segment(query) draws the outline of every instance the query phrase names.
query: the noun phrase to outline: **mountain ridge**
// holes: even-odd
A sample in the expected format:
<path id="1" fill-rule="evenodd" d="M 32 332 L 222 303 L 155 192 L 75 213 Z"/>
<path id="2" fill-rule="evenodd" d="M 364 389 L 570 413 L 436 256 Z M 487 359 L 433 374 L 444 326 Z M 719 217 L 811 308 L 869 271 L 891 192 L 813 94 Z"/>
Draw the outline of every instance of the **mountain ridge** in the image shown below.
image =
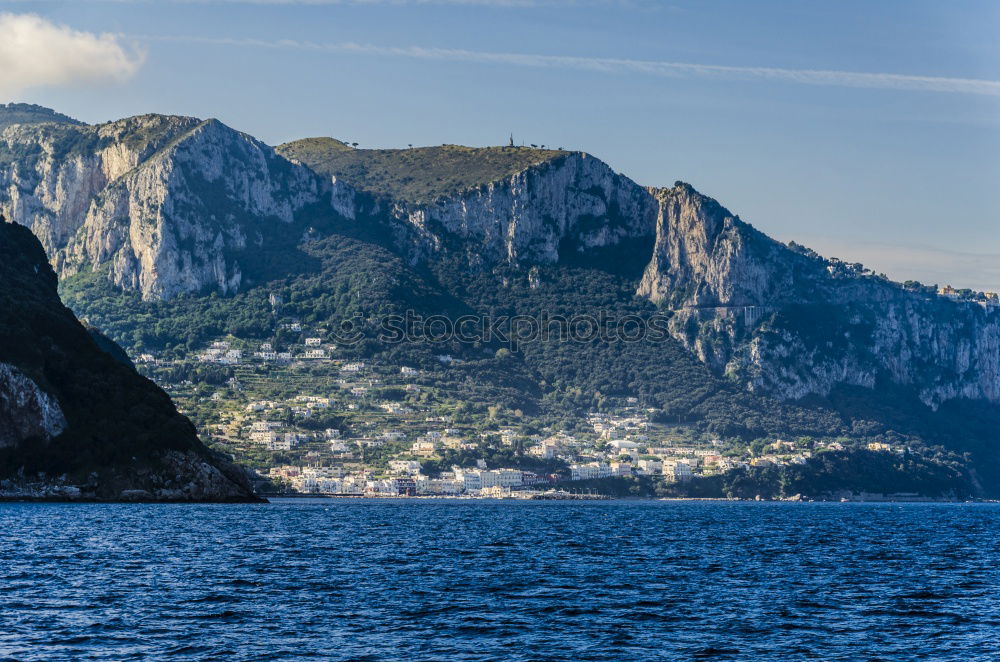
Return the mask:
<path id="1" fill-rule="evenodd" d="M 107 265 L 115 285 L 139 288 L 146 297 L 167 296 L 215 287 L 225 293 L 238 288 L 242 276 L 237 262 L 226 254 L 243 250 L 248 239 L 244 231 L 248 220 L 290 222 L 294 212 L 308 205 L 319 205 L 324 195 L 320 178 L 276 155 L 268 146 L 215 120 L 155 115 L 144 115 L 95 126 L 50 128 L 46 125 L 13 125 L 0 134 L 0 168 L 9 187 L 0 211 L 31 228 L 42 241 L 60 276 L 69 276 L 84 268 Z M 230 151 L 240 153 L 240 161 L 232 171 L 226 168 L 234 163 L 222 156 Z"/>
<path id="2" fill-rule="evenodd" d="M 574 359 L 555 346 L 518 355 L 516 371 L 509 359 L 487 358 L 497 347 L 463 348 L 493 381 L 499 364 L 538 390 L 530 399 L 579 399 L 583 385 L 603 384 L 593 392 L 633 395 L 670 416 L 700 420 L 704 430 L 756 436 L 786 429 L 868 437 L 867 429 L 947 440 L 949 447 L 996 459 L 987 429 L 1000 399 L 1000 315 L 995 307 L 953 301 L 892 282 L 857 265 L 823 258 L 805 248 L 778 243 L 683 181 L 666 188 L 643 187 L 586 153 L 569 151 L 425 202 L 380 188 L 382 180 L 349 182 L 329 169 L 320 173 L 219 122 L 194 120 L 175 145 L 166 140 L 138 173 L 127 171 L 111 184 L 72 189 L 74 167 L 48 157 L 22 173 L 24 161 L 0 161 L 0 181 L 13 182 L 16 195 L 0 191 L 0 208 L 45 237 L 71 304 L 101 327 L 140 339 L 134 347 L 191 347 L 228 327 L 264 340 L 277 331 L 277 313 L 268 296 L 295 303 L 282 308 L 329 328 L 355 314 L 365 321 L 412 306 L 433 314 L 433 306 L 527 314 L 573 300 L 587 314 L 609 305 L 629 314 L 649 315 L 658 310 L 669 318 L 670 344 L 627 354 L 624 346 Z M 143 158 L 128 138 L 152 120 L 134 119 L 91 158 L 90 173 L 110 152 L 112 165 L 137 163 Z M 948 422 L 965 408 L 977 411 L 968 443 L 947 432 Z M 753 423 L 755 406 L 798 420 L 812 414 L 820 424 Z M 14 127 L 1 134 L 8 151 L 46 132 Z M 419 150 L 387 150 L 378 155 L 401 173 Z M 158 336 L 133 328 L 127 311 L 174 329 Z M 315 146 L 357 158 L 369 157 L 336 141 Z M 399 357 L 404 349 L 379 347 L 372 339 L 364 351 Z M 871 393 L 877 408 L 860 403 L 857 392 Z M 691 378 L 691 385 L 670 378 L 669 368 Z M 77 193 L 60 198 L 58 181 Z M 59 217 L 60 203 L 80 199 Z M 407 286 L 425 294 L 410 298 Z M 374 283 L 395 283 L 384 292 Z"/>
<path id="3" fill-rule="evenodd" d="M 447 144 L 443 145 L 394 149 L 359 149 L 337 139 L 321 137 L 301 139 L 277 146 L 276 150 L 287 158 L 299 161 L 321 175 L 342 179 L 359 191 L 385 196 L 409 204 L 429 204 L 441 198 L 467 192 L 571 153 L 560 150 L 549 150 L 527 147 L 500 146 L 496 147 L 471 147 Z"/>
<path id="4" fill-rule="evenodd" d="M 14 102 L 0 105 L 0 131 L 12 124 L 51 123 L 58 123 L 80 125 L 84 125 L 85 123 L 40 105 Z"/>

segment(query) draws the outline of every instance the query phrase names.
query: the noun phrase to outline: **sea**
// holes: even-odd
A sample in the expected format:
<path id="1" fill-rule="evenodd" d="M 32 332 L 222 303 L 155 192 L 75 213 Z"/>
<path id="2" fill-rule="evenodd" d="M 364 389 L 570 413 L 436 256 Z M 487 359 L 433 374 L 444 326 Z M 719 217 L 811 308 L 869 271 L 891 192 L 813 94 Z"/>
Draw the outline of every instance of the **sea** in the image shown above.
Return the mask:
<path id="1" fill-rule="evenodd" d="M 0 503 L 0 661 L 119 660 L 570 661 L 733 660 L 1000 660 L 1000 504 L 903 504 L 652 501 L 554 502 L 465 500 L 282 499 L 254 505 Z"/>

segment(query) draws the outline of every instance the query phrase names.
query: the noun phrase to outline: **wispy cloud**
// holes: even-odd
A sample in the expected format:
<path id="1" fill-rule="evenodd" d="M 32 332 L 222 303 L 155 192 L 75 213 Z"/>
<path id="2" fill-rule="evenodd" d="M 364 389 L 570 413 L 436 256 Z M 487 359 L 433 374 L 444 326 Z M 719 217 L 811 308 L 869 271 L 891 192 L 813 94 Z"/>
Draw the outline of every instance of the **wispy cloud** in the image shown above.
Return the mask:
<path id="1" fill-rule="evenodd" d="M 266 40 L 231 38 L 207 38 L 180 36 L 141 36 L 144 40 L 192 42 L 214 45 L 300 50 L 318 52 L 365 54 L 374 56 L 446 61 L 454 61 L 524 67 L 584 70 L 609 74 L 635 74 L 677 78 L 690 77 L 730 80 L 752 80 L 841 87 L 970 94 L 1000 96 L 1000 81 L 994 80 L 832 70 L 733 66 L 649 60 L 494 52 L 457 49 L 416 47 L 390 47 L 351 42 L 332 43 L 291 40 Z"/>
<path id="2" fill-rule="evenodd" d="M 14 98 L 30 87 L 53 85 L 79 85 L 118 82 L 129 78 L 141 67 L 144 57 L 141 51 L 126 44 L 121 36 L 77 31 L 65 26 L 55 24 L 38 16 L 27 14 L 0 13 L 0 97 Z"/>
<path id="3" fill-rule="evenodd" d="M 655 9 L 663 7 L 659 0 L 76 0 L 82 2 L 113 4 L 150 4 L 168 2 L 175 4 L 221 4 L 294 6 L 377 5 L 399 6 L 444 5 L 482 7 L 508 7 L 512 8 L 616 6 Z M 51 4 L 66 0 L 0 0 L 0 4 Z"/>
<path id="4" fill-rule="evenodd" d="M 492 7 L 523 7 L 588 5 L 607 4 L 616 0 L 170 0 L 176 3 L 191 4 L 241 4 L 264 5 L 312 5 L 316 6 L 329 5 L 457 5 Z"/>

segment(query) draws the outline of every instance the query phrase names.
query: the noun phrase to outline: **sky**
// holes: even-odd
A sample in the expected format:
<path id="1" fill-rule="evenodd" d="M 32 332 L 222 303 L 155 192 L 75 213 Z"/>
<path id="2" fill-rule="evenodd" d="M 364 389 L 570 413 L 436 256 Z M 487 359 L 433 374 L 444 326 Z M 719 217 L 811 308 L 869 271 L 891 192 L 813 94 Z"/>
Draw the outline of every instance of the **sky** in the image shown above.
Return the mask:
<path id="1" fill-rule="evenodd" d="M 683 179 L 776 239 L 804 243 L 825 255 L 861 262 L 892 277 L 1000 292 L 1000 2 L 968 0 L 664 0 L 0 0 L 0 100 L 39 103 L 91 123 L 147 112 L 213 117 L 272 144 L 309 136 L 329 135 L 370 147 L 443 144 L 496 145 L 513 133 L 517 141 L 587 151 L 643 185 L 668 186 Z"/>

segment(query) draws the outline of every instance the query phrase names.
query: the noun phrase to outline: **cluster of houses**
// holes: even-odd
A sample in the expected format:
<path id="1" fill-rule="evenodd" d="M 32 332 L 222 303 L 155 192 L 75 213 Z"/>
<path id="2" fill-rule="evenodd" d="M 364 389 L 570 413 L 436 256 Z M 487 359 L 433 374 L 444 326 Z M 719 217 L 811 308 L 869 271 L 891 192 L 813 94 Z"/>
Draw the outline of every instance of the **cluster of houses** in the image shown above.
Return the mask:
<path id="1" fill-rule="evenodd" d="M 995 309 L 1000 308 L 1000 295 L 994 292 L 973 292 L 970 290 L 959 290 L 947 284 L 946 286 L 938 289 L 938 295 L 954 301 L 966 301 L 978 304 L 988 309 Z"/>
<path id="2" fill-rule="evenodd" d="M 277 351 L 272 342 L 262 342 L 251 355 L 245 356 L 242 349 L 232 347 L 231 342 L 224 340 L 215 341 L 205 350 L 196 357 L 203 362 L 227 365 L 239 365 L 250 359 L 259 362 L 288 363 L 294 360 L 329 360 L 332 346 L 326 343 L 319 337 L 306 337 L 301 344 L 292 345 L 293 351 Z"/>
<path id="3" fill-rule="evenodd" d="M 300 395 L 281 402 L 258 400 L 231 414 L 231 424 L 220 434 L 254 448 L 275 452 L 296 451 L 282 461 L 313 463 L 315 467 L 277 467 L 271 471 L 297 491 L 308 493 L 396 495 L 498 495 L 556 481 L 556 476 L 542 476 L 515 468 L 456 468 L 432 478 L 420 473 L 420 461 L 446 457 L 449 450 L 475 453 L 498 442 L 538 460 L 553 460 L 568 468 L 568 478 L 573 481 L 639 476 L 681 482 L 749 467 L 787 466 L 806 463 L 816 450 L 844 450 L 837 442 L 796 443 L 778 440 L 765 447 L 738 449 L 716 440 L 707 443 L 666 441 L 662 429 L 650 421 L 653 410 L 642 409 L 634 397 L 613 413 L 589 413 L 585 429 L 531 435 L 512 428 L 486 431 L 459 428 L 446 416 L 435 416 L 416 399 L 385 401 L 376 398 L 382 378 L 412 394 L 422 388 L 410 382 L 422 372 L 410 366 L 388 368 L 357 361 L 331 363 L 329 390 L 322 395 Z M 272 343 L 261 343 L 252 358 L 266 362 L 318 357 L 328 349 L 321 338 L 306 332 L 294 355 L 275 352 Z M 315 430 L 303 420 L 320 416 L 325 410 L 356 411 L 350 439 L 343 439 L 337 429 Z M 243 359 L 243 351 L 220 339 L 197 357 L 206 362 L 237 364 Z M 376 468 L 383 466 L 387 451 L 368 452 L 392 444 L 387 467 L 373 474 L 372 457 Z M 897 448 L 881 443 L 871 443 L 868 450 L 897 453 Z M 443 363 L 456 362 L 450 355 L 437 357 Z"/>
<path id="4" fill-rule="evenodd" d="M 239 365 L 251 359 L 257 362 L 286 363 L 302 360 L 307 361 L 318 361 L 329 360 L 337 345 L 327 342 L 320 336 L 304 336 L 300 342 L 292 345 L 289 351 L 277 351 L 272 342 L 262 342 L 251 354 L 245 354 L 244 350 L 236 347 L 228 340 L 217 340 L 210 344 L 208 348 L 196 355 L 199 361 L 227 365 Z M 437 360 L 444 365 L 460 364 L 462 361 L 449 355 L 438 355 Z M 362 362 L 346 364 L 341 370 L 348 372 L 363 370 L 366 365 Z M 300 323 L 281 324 L 281 328 L 302 334 L 304 330 Z M 404 375 L 417 375 L 419 370 L 409 367 L 403 367 L 400 373 Z M 148 362 L 154 362 L 154 356 L 148 355 Z"/>
<path id="5" fill-rule="evenodd" d="M 749 449 L 740 457 L 720 453 L 720 441 L 712 442 L 713 448 L 674 445 L 655 446 L 629 439 L 615 439 L 608 442 L 582 442 L 563 432 L 543 440 L 535 440 L 526 453 L 540 457 L 553 457 L 567 461 L 570 481 L 578 481 L 622 477 L 660 477 L 669 482 L 686 482 L 698 476 L 715 475 L 750 467 L 773 467 L 805 464 L 814 453 L 793 442 L 778 440 L 764 447 L 763 452 L 751 456 Z M 556 475 L 541 475 L 515 468 L 487 469 L 483 461 L 474 469 L 456 467 L 437 478 L 421 476 L 421 460 L 438 456 L 443 448 L 476 449 L 477 445 L 456 429 L 445 428 L 440 431 L 431 431 L 409 443 L 378 477 L 369 470 L 346 475 L 344 468 L 334 468 L 280 469 L 278 475 L 285 476 L 297 491 L 336 494 L 380 494 L 495 495 L 559 481 Z M 311 437 L 326 440 L 331 452 L 345 460 L 354 459 L 354 448 L 380 447 L 389 442 L 405 442 L 408 435 L 398 430 L 385 430 L 374 436 L 343 440 L 340 431 L 330 429 Z M 251 440 L 274 450 L 287 450 L 303 439 L 302 435 L 287 431 L 272 423 L 256 422 L 251 429 Z M 900 453 L 901 449 L 883 442 L 871 442 L 867 447 L 870 451 Z M 839 442 L 816 445 L 815 450 L 845 450 Z M 502 434 L 506 444 L 514 432 L 506 429 Z"/>
<path id="6" fill-rule="evenodd" d="M 284 408 L 290 408 L 296 416 L 307 418 L 320 411 L 329 409 L 333 403 L 330 398 L 306 395 L 299 395 L 287 403 L 282 403 L 266 400 L 252 401 L 246 405 L 245 410 L 248 414 L 265 414 Z"/>
<path id="7" fill-rule="evenodd" d="M 422 475 L 419 461 L 395 460 L 390 462 L 388 471 L 380 475 L 367 471 L 348 472 L 344 467 L 308 467 L 286 466 L 272 468 L 268 473 L 271 479 L 280 479 L 298 492 L 308 494 L 389 496 L 450 496 L 495 497 L 509 495 L 516 490 L 548 485 L 556 480 L 556 476 L 540 476 L 534 473 L 510 468 L 487 469 L 482 467 L 474 469 L 455 467 L 435 478 Z"/>
<path id="8" fill-rule="evenodd" d="M 305 467 L 289 465 L 271 468 L 267 473 L 272 480 L 280 480 L 298 493 L 355 496 L 458 496 L 492 498 L 531 493 L 550 487 L 562 478 L 557 474 L 544 475 L 511 467 L 489 469 L 482 460 L 473 468 L 455 466 L 434 478 L 423 475 L 420 461 L 413 459 L 392 459 L 384 470 L 377 472 L 364 468 L 349 470 L 345 466 Z M 678 447 L 641 449 L 643 457 L 635 461 L 601 459 L 571 464 L 569 480 L 576 481 L 637 476 L 660 476 L 671 482 L 686 482 L 699 475 L 707 475 L 748 467 L 784 466 L 803 463 L 811 456 L 810 452 L 799 449 L 794 443 L 777 440 L 766 448 L 767 453 L 745 461 L 724 456 L 710 450 Z M 871 451 L 900 453 L 902 449 L 880 442 L 873 442 L 867 445 Z M 345 446 L 337 431 L 328 431 L 330 445 Z M 611 445 L 617 451 L 637 451 L 628 442 Z M 834 442 L 824 447 L 829 450 L 843 450 L 839 443 Z"/>
<path id="9" fill-rule="evenodd" d="M 334 443 L 339 444 L 345 453 L 349 450 L 343 443 L 339 441 L 340 431 L 335 429 L 328 429 L 321 432 L 304 432 L 292 429 L 279 422 L 269 421 L 254 421 L 250 427 L 249 438 L 250 443 L 264 448 L 269 451 L 288 451 L 294 449 L 301 443 L 306 441 L 325 440 L 331 442 L 331 451 Z"/>
<path id="10" fill-rule="evenodd" d="M 226 365 L 236 365 L 240 364 L 243 358 L 243 353 L 241 349 L 231 348 L 229 341 L 216 341 L 211 344 L 208 349 L 198 355 L 197 360 L 208 363 L 216 363 Z"/>
<path id="11" fill-rule="evenodd" d="M 714 475 L 751 467 L 775 467 L 805 464 L 813 455 L 813 451 L 804 449 L 794 442 L 778 440 L 766 446 L 763 453 L 751 457 L 747 448 L 747 455 L 736 457 L 724 455 L 712 449 L 674 446 L 668 447 L 643 446 L 637 442 L 626 440 L 613 440 L 608 445 L 610 450 L 600 459 L 570 465 L 571 480 L 586 480 L 630 476 L 661 476 L 668 481 L 677 482 L 687 481 L 699 475 Z M 880 442 L 867 443 L 868 451 L 879 452 L 903 453 L 903 448 Z M 815 450 L 838 451 L 846 450 L 838 441 L 815 445 Z M 713 446 L 720 446 L 720 442 L 714 441 Z M 618 452 L 618 460 L 611 459 Z"/>
<path id="12" fill-rule="evenodd" d="M 673 482 L 684 482 L 700 475 L 715 475 L 752 466 L 785 466 L 806 463 L 814 451 L 802 448 L 796 443 L 778 440 L 765 447 L 763 452 L 752 457 L 749 449 L 740 457 L 720 453 L 721 441 L 711 441 L 711 448 L 700 448 L 692 446 L 655 446 L 644 441 L 644 434 L 635 438 L 610 440 L 598 451 L 589 450 L 589 461 L 570 463 L 571 480 L 587 480 L 631 476 L 657 476 Z M 844 450 L 841 444 L 834 442 L 816 448 L 826 450 Z M 876 443 L 868 445 L 870 450 L 890 450 L 889 445 Z M 553 440 L 545 440 L 541 447 L 558 449 L 558 445 L 548 446 Z"/>

